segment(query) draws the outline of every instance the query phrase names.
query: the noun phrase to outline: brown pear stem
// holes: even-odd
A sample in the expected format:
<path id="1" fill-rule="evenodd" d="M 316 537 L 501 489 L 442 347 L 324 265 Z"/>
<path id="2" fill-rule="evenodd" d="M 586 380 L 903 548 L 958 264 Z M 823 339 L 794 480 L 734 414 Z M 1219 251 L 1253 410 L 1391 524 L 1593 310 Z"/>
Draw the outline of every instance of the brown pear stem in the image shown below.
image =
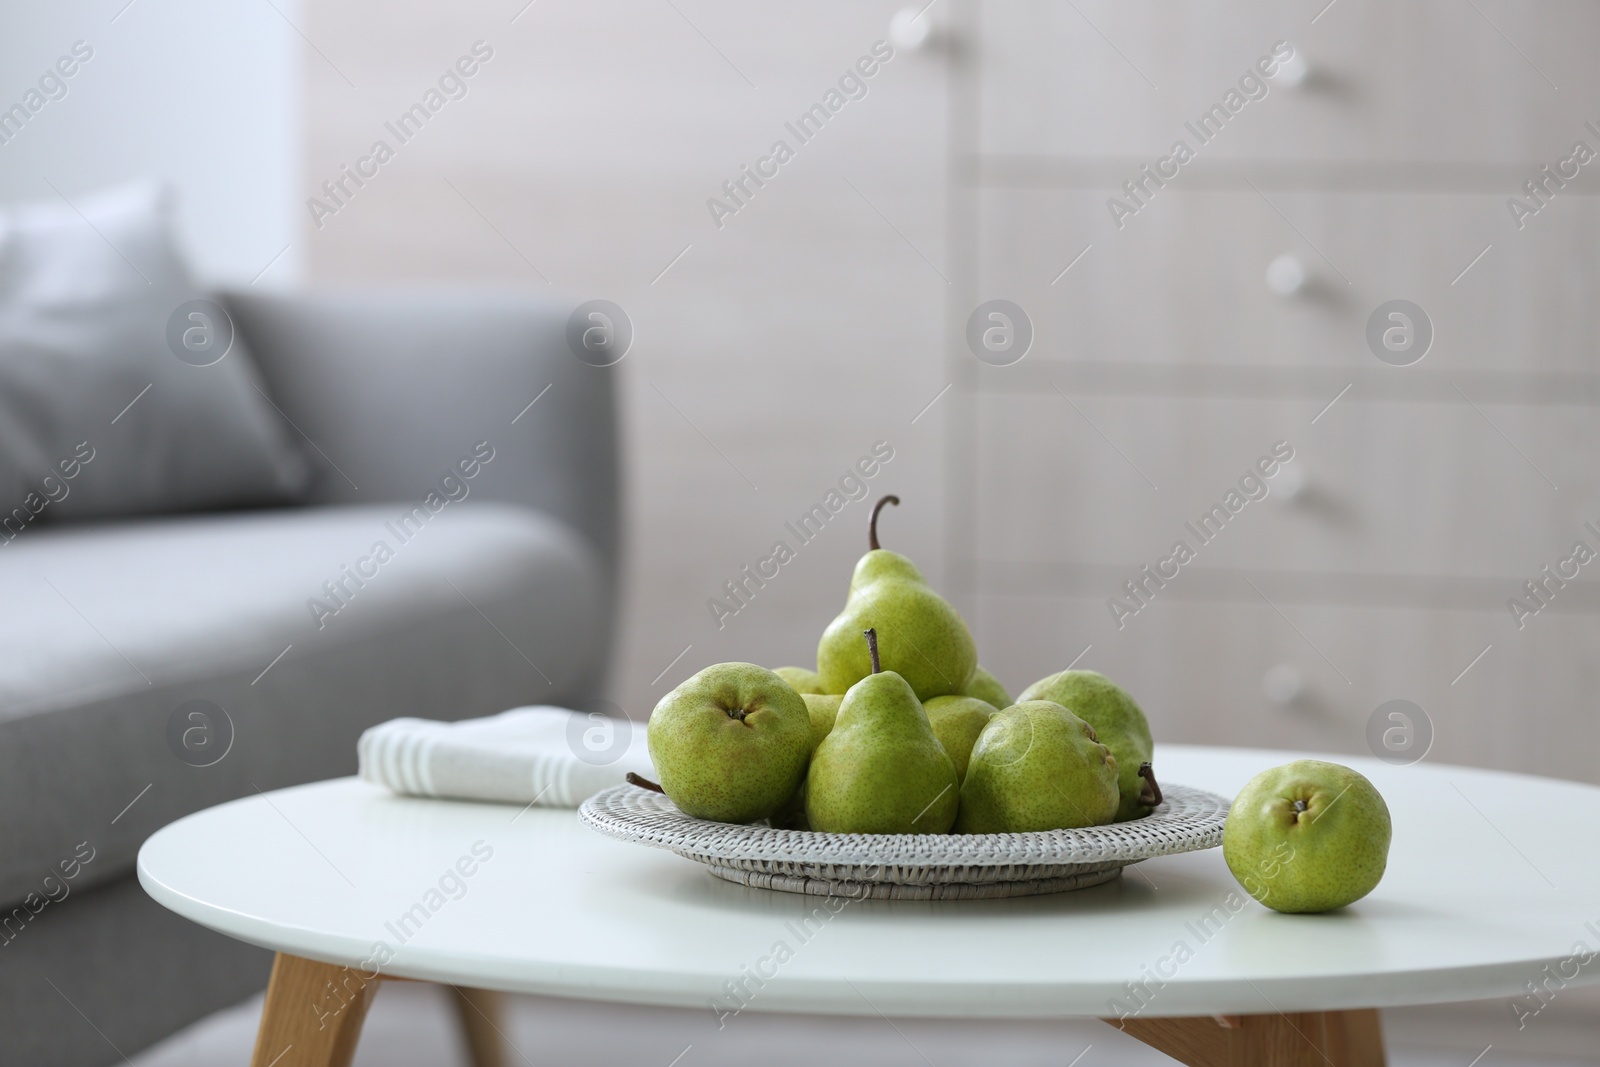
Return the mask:
<path id="1" fill-rule="evenodd" d="M 886 495 L 875 502 L 869 521 L 869 548 L 876 551 L 881 547 L 877 532 L 877 523 L 880 512 L 886 504 L 899 505 L 900 499 L 894 495 Z"/>
<path id="2" fill-rule="evenodd" d="M 1164 800 L 1162 792 L 1154 774 L 1152 764 L 1148 762 L 1141 762 L 1138 771 L 1139 776 L 1145 779 L 1145 783 L 1140 792 L 1139 803 L 1146 806 L 1153 807 L 1159 806 Z"/>
<path id="3" fill-rule="evenodd" d="M 664 793 L 664 789 L 658 784 L 632 771 L 626 773 L 625 779 L 627 783 L 658 793 Z"/>
<path id="4" fill-rule="evenodd" d="M 873 674 L 880 673 L 881 669 L 877 637 L 875 628 L 869 628 L 863 632 L 867 641 Z"/>

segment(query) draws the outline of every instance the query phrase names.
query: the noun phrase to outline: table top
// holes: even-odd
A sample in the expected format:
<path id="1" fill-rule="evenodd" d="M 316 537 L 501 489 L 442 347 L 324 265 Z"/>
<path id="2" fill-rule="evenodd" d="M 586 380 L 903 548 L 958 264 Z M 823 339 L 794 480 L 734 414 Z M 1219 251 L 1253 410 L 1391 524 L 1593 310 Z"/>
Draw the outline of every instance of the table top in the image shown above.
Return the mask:
<path id="1" fill-rule="evenodd" d="M 1518 995 L 1548 966 L 1580 984 L 1600 976 L 1572 959 L 1576 944 L 1600 947 L 1600 851 L 1591 844 L 1600 816 L 1600 787 L 1422 762 L 1405 768 L 1349 757 L 1326 757 L 1354 766 L 1377 784 L 1393 812 L 1394 834 L 1387 875 L 1373 894 L 1345 910 L 1320 916 L 1279 915 L 1252 902 L 1231 878 L 1219 849 L 1147 860 L 1105 886 L 1050 896 L 987 901 L 844 901 L 741 887 L 671 853 L 605 838 L 580 824 L 574 811 L 400 797 L 355 779 L 341 779 L 252 796 L 188 816 L 151 836 L 138 855 L 140 883 L 157 902 L 202 925 L 275 950 L 403 977 L 597 1000 L 761 1011 L 990 1017 L 1175 1016 L 1392 1006 Z M 1159 749 L 1163 779 L 1232 795 L 1258 771 L 1297 758 L 1291 753 L 1168 745 Z"/>

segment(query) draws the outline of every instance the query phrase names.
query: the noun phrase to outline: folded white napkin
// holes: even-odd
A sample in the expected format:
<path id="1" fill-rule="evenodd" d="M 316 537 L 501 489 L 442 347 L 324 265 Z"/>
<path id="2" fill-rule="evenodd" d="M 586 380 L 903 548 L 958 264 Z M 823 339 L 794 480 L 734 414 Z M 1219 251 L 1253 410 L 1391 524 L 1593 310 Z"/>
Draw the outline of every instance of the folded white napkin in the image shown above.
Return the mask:
<path id="1" fill-rule="evenodd" d="M 597 791 L 622 782 L 629 770 L 654 779 L 654 771 L 647 752 L 645 725 L 592 713 L 582 713 L 550 706 L 516 708 L 491 717 L 451 723 L 413 718 L 397 718 L 364 731 L 358 742 L 360 777 L 404 794 L 575 808 Z"/>

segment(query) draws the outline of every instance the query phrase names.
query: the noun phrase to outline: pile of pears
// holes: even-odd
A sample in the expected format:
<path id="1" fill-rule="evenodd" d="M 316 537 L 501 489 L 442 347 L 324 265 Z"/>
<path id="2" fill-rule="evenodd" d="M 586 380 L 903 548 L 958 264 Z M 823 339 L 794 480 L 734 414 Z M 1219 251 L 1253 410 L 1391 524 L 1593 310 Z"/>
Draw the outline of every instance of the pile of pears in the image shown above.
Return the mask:
<path id="1" fill-rule="evenodd" d="M 869 523 L 869 550 L 857 563 L 844 609 L 820 637 L 816 670 L 722 662 L 695 674 L 662 699 L 649 720 L 647 738 L 663 792 L 690 816 L 738 824 L 769 820 L 773 826 L 831 833 L 914 834 L 1026 832 L 1085 827 L 1141 818 L 1162 802 L 1151 767 L 1153 741 L 1144 713 L 1125 691 L 1098 672 L 1068 669 L 1038 680 L 1013 702 L 1002 685 L 978 664 L 975 642 L 959 613 L 933 590 L 908 558 L 879 546 L 876 523 L 883 506 L 900 501 L 888 495 L 875 503 Z"/>

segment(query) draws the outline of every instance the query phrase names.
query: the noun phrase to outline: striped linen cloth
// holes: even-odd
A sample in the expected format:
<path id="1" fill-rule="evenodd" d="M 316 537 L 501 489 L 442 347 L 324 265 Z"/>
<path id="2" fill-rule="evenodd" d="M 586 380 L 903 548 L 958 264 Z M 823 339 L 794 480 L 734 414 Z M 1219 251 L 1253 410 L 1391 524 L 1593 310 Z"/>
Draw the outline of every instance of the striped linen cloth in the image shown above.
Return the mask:
<path id="1" fill-rule="evenodd" d="M 644 724 L 551 706 L 532 706 L 512 709 L 494 716 L 454 723 L 401 717 L 366 730 L 358 741 L 359 777 L 409 795 L 575 808 L 595 792 L 622 782 L 629 770 L 653 779 L 655 775 L 647 752 Z"/>

